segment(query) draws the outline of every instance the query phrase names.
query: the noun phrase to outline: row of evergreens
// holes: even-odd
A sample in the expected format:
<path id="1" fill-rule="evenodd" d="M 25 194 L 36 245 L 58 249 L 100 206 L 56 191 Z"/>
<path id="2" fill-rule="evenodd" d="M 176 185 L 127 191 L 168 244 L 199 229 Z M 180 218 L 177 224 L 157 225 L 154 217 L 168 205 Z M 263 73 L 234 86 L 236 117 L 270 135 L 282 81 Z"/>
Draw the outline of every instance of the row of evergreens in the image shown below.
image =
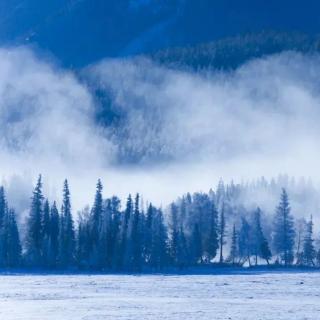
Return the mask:
<path id="1" fill-rule="evenodd" d="M 120 198 L 114 197 L 103 200 L 101 180 L 98 181 L 93 205 L 91 209 L 87 208 L 80 212 L 76 224 L 72 214 L 69 188 L 67 180 L 64 182 L 61 208 L 45 199 L 42 188 L 42 180 L 40 175 L 32 195 L 30 209 L 25 224 L 18 227 L 14 210 L 8 207 L 4 188 L 0 187 L 0 268 L 33 268 L 40 269 L 118 271 L 140 272 L 146 270 L 163 270 L 167 268 L 183 268 L 204 265 L 218 264 L 240 266 L 262 263 L 266 264 L 320 266 L 320 252 L 316 248 L 314 240 L 312 219 L 297 223 L 291 213 L 287 191 L 283 189 L 271 224 L 267 222 L 266 215 L 258 208 L 250 212 L 241 207 L 231 206 L 230 195 L 226 196 L 221 182 L 215 192 L 188 194 L 174 202 L 165 212 L 149 203 L 145 209 L 138 193 L 133 199 L 130 194 L 122 210 Z"/>

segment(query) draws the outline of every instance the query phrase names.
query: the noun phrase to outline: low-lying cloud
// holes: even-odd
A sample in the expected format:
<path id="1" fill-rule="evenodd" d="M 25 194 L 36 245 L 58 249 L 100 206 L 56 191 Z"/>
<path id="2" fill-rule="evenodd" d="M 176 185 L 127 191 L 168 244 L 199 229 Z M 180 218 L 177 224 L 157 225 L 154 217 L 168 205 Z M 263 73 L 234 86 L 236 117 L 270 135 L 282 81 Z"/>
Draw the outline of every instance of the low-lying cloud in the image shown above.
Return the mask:
<path id="1" fill-rule="evenodd" d="M 92 200 L 96 178 L 102 177 L 106 186 L 106 195 L 116 193 L 123 197 L 130 192 L 142 192 L 148 200 L 164 204 L 186 191 L 206 190 L 215 186 L 219 177 L 236 180 L 249 179 L 264 175 L 270 177 L 284 172 L 296 176 L 311 176 L 318 180 L 317 168 L 319 163 L 320 111 L 320 93 L 319 86 L 320 56 L 305 56 L 294 53 L 286 53 L 252 61 L 232 72 L 219 72 L 195 73 L 191 71 L 168 69 L 146 59 L 108 60 L 100 62 L 81 71 L 81 77 L 70 71 L 60 69 L 53 64 L 38 57 L 26 48 L 0 50 L 0 165 L 0 172 L 8 187 L 12 182 L 11 176 L 24 176 L 22 180 L 31 182 L 40 171 L 44 175 L 47 187 L 46 192 L 51 198 L 60 193 L 60 185 L 63 177 L 69 177 L 74 195 L 74 204 L 77 209 Z M 95 119 L 98 111 L 107 117 L 112 115 L 113 120 L 104 125 Z M 107 96 L 108 104 L 101 105 L 101 96 Z"/>

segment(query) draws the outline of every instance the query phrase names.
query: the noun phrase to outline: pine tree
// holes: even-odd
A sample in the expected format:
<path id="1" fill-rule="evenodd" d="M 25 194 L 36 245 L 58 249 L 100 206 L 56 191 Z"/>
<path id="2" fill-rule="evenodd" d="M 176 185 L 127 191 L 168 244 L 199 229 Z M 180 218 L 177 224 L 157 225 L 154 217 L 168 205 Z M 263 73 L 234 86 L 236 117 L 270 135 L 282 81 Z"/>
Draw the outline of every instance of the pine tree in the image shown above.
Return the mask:
<path id="1" fill-rule="evenodd" d="M 151 258 L 151 252 L 153 248 L 153 235 L 154 237 L 153 231 L 153 227 L 155 215 L 155 208 L 151 205 L 153 204 L 149 204 L 147 211 L 146 221 L 145 225 L 144 236 L 144 258 L 147 263 L 150 262 Z"/>
<path id="2" fill-rule="evenodd" d="M 129 253 L 130 251 L 130 246 L 131 244 L 129 240 L 130 231 L 129 228 L 129 224 L 131 220 L 133 209 L 132 197 L 130 193 L 129 195 L 126 204 L 126 208 L 121 218 L 121 225 L 118 237 L 118 241 L 117 242 L 118 246 L 118 250 L 116 250 L 117 256 L 116 260 L 116 264 L 120 270 L 127 268 L 130 263 Z"/>
<path id="3" fill-rule="evenodd" d="M 89 257 L 91 267 L 97 268 L 99 263 L 99 250 L 101 250 L 99 241 L 102 236 L 99 234 L 101 230 L 101 225 L 103 213 L 103 200 L 102 193 L 103 187 L 101 182 L 99 178 L 96 187 L 96 192 L 93 206 L 90 221 L 90 259 Z M 103 229 L 103 233 L 107 230 Z"/>
<path id="4" fill-rule="evenodd" d="M 5 194 L 4 187 L 1 186 L 0 189 L 0 229 L 3 225 L 3 223 L 7 208 L 7 206 Z"/>
<path id="5" fill-rule="evenodd" d="M 19 267 L 21 263 L 21 255 L 22 251 L 18 229 L 15 216 L 15 211 L 12 209 L 6 211 L 3 225 L 5 240 L 5 248 L 4 265 L 8 268 L 12 268 Z"/>
<path id="6" fill-rule="evenodd" d="M 155 208 L 153 208 L 152 231 L 152 238 L 151 240 L 149 264 L 153 269 L 163 269 L 167 264 L 167 235 L 166 228 L 164 224 L 163 217 L 161 210 L 155 211 Z"/>
<path id="7" fill-rule="evenodd" d="M 252 253 L 255 257 L 255 263 L 257 266 L 258 262 L 258 257 L 259 257 L 266 260 L 268 265 L 272 255 L 269 246 L 267 239 L 265 238 L 261 224 L 261 209 L 258 207 L 254 213 L 252 232 Z"/>
<path id="8" fill-rule="evenodd" d="M 48 200 L 46 200 L 43 207 L 42 224 L 42 265 L 45 267 L 49 267 L 49 263 L 50 245 L 50 227 L 51 229 L 50 222 L 50 208 Z"/>
<path id="9" fill-rule="evenodd" d="M 171 259 L 173 264 L 176 265 L 178 264 L 179 238 L 179 234 L 178 215 L 178 209 L 176 205 L 177 204 L 172 203 L 171 206 L 170 217 L 171 219 L 170 224 L 171 229 L 170 240 L 169 248 L 170 246 L 170 253 Z"/>
<path id="10" fill-rule="evenodd" d="M 4 220 L 6 216 L 8 210 L 6 198 L 4 188 L 2 187 L 0 187 L 0 266 L 4 266 L 5 257 L 6 251 L 5 247 L 6 241 L 6 237 L 4 227 Z"/>
<path id="11" fill-rule="evenodd" d="M 316 251 L 314 247 L 313 230 L 313 226 L 312 215 L 310 219 L 310 220 L 307 224 L 306 233 L 304 238 L 303 247 L 303 253 L 302 255 L 304 264 L 308 266 L 314 266 L 314 260 L 316 257 Z"/>
<path id="12" fill-rule="evenodd" d="M 189 261 L 189 254 L 188 250 L 187 243 L 184 230 L 182 226 L 181 226 L 179 231 L 178 233 L 178 237 L 177 260 L 177 266 L 181 269 L 185 268 L 188 265 Z"/>
<path id="13" fill-rule="evenodd" d="M 285 266 L 290 265 L 293 261 L 294 256 L 293 252 L 295 234 L 294 225 L 294 220 L 290 212 L 291 208 L 290 208 L 288 196 L 286 190 L 282 188 L 282 192 L 280 202 L 277 208 L 274 222 L 274 226 L 273 241 L 275 252 L 279 255 Z"/>
<path id="14" fill-rule="evenodd" d="M 236 260 L 238 256 L 238 237 L 235 224 L 233 226 L 232 237 L 231 242 L 230 255 L 229 259 L 234 266 L 236 264 Z"/>
<path id="15" fill-rule="evenodd" d="M 223 247 L 225 243 L 226 231 L 225 212 L 225 206 L 223 203 L 221 209 L 220 213 L 220 217 L 218 233 L 220 250 L 220 255 L 219 262 L 222 263 L 223 263 Z"/>
<path id="16" fill-rule="evenodd" d="M 193 263 L 198 264 L 196 263 L 202 262 L 202 241 L 198 223 L 197 222 L 194 226 L 192 234 L 191 243 L 190 247 L 191 249 Z"/>
<path id="17" fill-rule="evenodd" d="M 252 233 L 251 228 L 248 222 L 245 217 L 241 217 L 241 227 L 239 232 L 238 243 L 239 252 L 239 256 L 243 261 L 244 264 L 247 260 L 249 264 L 249 266 L 251 266 L 251 262 L 250 258 L 252 250 Z"/>
<path id="18" fill-rule="evenodd" d="M 33 193 L 29 215 L 27 222 L 26 245 L 26 258 L 28 265 L 35 267 L 41 266 L 42 256 L 42 234 L 43 236 L 42 227 L 42 216 L 43 206 L 42 183 L 41 175 L 40 175 Z"/>
<path id="19" fill-rule="evenodd" d="M 141 271 L 142 263 L 142 236 L 141 232 L 142 220 L 142 215 L 140 214 L 139 203 L 139 198 L 140 200 L 139 194 L 137 194 L 135 200 L 135 204 L 132 224 L 131 235 L 130 239 L 132 251 L 131 254 L 132 255 L 131 262 L 131 268 L 136 271 Z"/>
<path id="20" fill-rule="evenodd" d="M 260 257 L 266 261 L 269 266 L 269 262 L 272 257 L 272 254 L 270 249 L 269 244 L 266 238 L 264 236 L 261 241 L 261 246 L 260 251 L 261 249 Z"/>
<path id="21" fill-rule="evenodd" d="M 209 219 L 209 229 L 208 236 L 206 242 L 206 253 L 208 261 L 211 261 L 216 255 L 219 247 L 218 228 L 218 213 L 215 205 L 213 201 L 211 209 L 209 213 L 210 214 Z"/>
<path id="22" fill-rule="evenodd" d="M 60 219 L 58 210 L 56 206 L 56 202 L 54 202 L 51 208 L 50 213 L 50 223 L 49 238 L 50 236 L 49 249 L 48 258 L 50 267 L 54 268 L 56 267 L 58 262 L 59 248 L 59 233 Z"/>
<path id="23" fill-rule="evenodd" d="M 63 190 L 63 199 L 61 211 L 60 227 L 59 242 L 59 262 L 62 267 L 68 268 L 73 266 L 75 261 L 75 233 L 73 221 L 71 213 L 70 191 L 69 190 L 68 182 L 69 181 L 65 180 Z"/>
<path id="24" fill-rule="evenodd" d="M 80 269 L 88 269 L 89 267 L 90 253 L 91 244 L 90 239 L 90 227 L 89 223 L 90 217 L 90 212 L 89 207 L 86 207 L 85 209 L 80 212 L 79 213 L 78 220 L 77 239 L 76 254 L 76 258 L 77 264 Z"/>

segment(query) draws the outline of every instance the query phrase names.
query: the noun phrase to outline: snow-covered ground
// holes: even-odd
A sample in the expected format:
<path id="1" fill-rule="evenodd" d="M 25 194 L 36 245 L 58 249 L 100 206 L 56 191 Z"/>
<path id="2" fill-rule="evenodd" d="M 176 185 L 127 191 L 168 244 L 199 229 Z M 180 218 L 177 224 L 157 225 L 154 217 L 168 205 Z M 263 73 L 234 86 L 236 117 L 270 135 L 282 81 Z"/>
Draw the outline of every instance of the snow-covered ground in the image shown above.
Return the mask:
<path id="1" fill-rule="evenodd" d="M 176 276 L 154 275 L 133 276 L 129 275 L 29 275 L 0 275 L 0 319 L 7 320 L 53 320 L 66 320 L 135 319 L 143 320 L 150 319 L 166 319 L 175 320 L 206 319 L 210 320 L 227 319 L 266 320 L 297 319 L 320 319 L 320 273 L 306 273 L 274 273 L 223 275 L 186 275 Z"/>

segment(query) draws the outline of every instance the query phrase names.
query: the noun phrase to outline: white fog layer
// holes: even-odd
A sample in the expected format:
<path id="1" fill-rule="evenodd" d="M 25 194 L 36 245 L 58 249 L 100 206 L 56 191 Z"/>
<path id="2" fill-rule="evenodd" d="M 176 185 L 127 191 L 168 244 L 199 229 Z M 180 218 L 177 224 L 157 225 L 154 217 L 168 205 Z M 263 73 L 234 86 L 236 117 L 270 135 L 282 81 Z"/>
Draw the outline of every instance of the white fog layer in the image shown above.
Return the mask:
<path id="1" fill-rule="evenodd" d="M 318 180 L 320 121 L 320 92 L 319 87 L 320 57 L 287 53 L 252 61 L 233 72 L 210 72 L 203 74 L 180 70 L 167 69 L 144 59 L 122 60 L 106 60 L 84 69 L 77 73 L 62 69 L 25 48 L 2 48 L 0 52 L 0 174 L 8 190 L 9 201 L 20 209 L 29 201 L 31 186 L 39 173 L 43 173 L 47 196 L 54 198 L 59 197 L 63 179 L 69 178 L 74 208 L 78 209 L 91 202 L 97 178 L 101 177 L 105 187 L 104 191 L 106 196 L 114 194 L 124 197 L 130 192 L 141 192 L 145 199 L 164 205 L 186 191 L 206 191 L 217 184 L 219 178 L 238 181 L 264 176 L 268 178 L 284 173 L 295 176 L 311 177 L 316 184 Z M 103 126 L 96 120 L 96 111 L 100 106 L 96 94 L 97 90 L 109 97 L 110 109 L 118 116 L 118 120 Z"/>

